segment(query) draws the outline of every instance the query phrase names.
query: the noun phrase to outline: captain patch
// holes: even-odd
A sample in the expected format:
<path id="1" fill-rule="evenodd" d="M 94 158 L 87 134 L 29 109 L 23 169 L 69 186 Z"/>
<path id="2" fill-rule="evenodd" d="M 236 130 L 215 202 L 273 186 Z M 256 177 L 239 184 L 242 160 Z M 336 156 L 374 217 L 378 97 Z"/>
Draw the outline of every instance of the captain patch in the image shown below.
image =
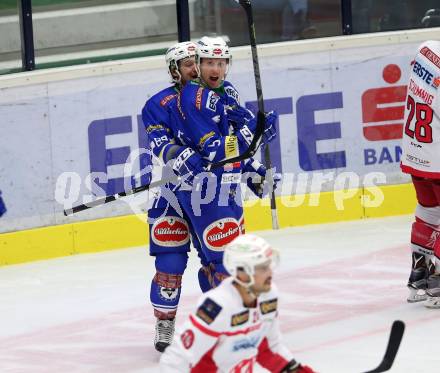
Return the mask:
<path id="1" fill-rule="evenodd" d="M 260 303 L 260 309 L 262 314 L 265 314 L 270 313 L 276 311 L 277 307 L 277 298 L 274 299 L 266 301 Z"/>
<path id="2" fill-rule="evenodd" d="M 211 324 L 215 319 L 221 311 L 222 307 L 209 298 L 206 298 L 205 300 L 200 306 L 197 310 L 196 314 L 197 316 L 208 324 Z"/>
<path id="3" fill-rule="evenodd" d="M 237 314 L 232 315 L 231 322 L 231 326 L 236 326 L 241 325 L 245 323 L 249 320 L 249 310 L 246 310 L 242 312 Z"/>

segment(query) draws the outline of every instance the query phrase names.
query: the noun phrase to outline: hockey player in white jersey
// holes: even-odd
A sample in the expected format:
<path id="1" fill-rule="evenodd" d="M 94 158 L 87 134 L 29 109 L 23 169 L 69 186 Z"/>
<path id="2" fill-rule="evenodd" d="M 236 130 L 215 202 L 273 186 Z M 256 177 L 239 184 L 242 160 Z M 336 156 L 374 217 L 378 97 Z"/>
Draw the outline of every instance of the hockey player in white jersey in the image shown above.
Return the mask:
<path id="1" fill-rule="evenodd" d="M 231 276 L 223 281 L 218 287 L 203 294 L 199 300 L 195 311 L 191 314 L 161 358 L 161 373 L 189 372 L 194 373 L 218 372 L 239 373 L 252 373 L 256 363 L 273 372 L 315 373 L 311 368 L 298 363 L 283 343 L 278 323 L 278 291 L 272 283 L 272 272 L 278 261 L 278 253 L 263 239 L 254 235 L 243 234 L 226 246 L 223 259 L 224 265 Z"/>
<path id="2" fill-rule="evenodd" d="M 405 114 L 405 127 L 403 135 L 403 150 L 401 164 L 402 171 L 411 175 L 418 202 L 415 213 L 415 221 L 412 225 L 411 239 L 412 259 L 412 266 L 408 284 L 410 292 L 408 302 L 426 301 L 425 305 L 430 308 L 440 308 L 440 98 L 439 94 L 440 80 L 440 41 L 426 41 L 419 46 L 417 55 L 411 65 Z"/>

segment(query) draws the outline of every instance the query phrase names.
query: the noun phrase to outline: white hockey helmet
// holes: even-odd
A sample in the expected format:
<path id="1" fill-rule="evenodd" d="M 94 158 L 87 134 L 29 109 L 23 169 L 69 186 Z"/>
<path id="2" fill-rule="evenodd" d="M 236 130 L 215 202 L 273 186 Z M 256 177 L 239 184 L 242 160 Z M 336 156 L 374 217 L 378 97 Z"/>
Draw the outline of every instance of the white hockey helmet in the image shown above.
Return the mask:
<path id="1" fill-rule="evenodd" d="M 225 247 L 223 259 L 223 265 L 236 282 L 245 287 L 251 287 L 254 283 L 254 279 L 255 267 L 259 265 L 268 264 L 273 268 L 279 264 L 279 253 L 264 239 L 255 235 L 249 234 L 245 234 L 237 237 Z M 237 278 L 237 274 L 238 270 L 243 270 L 250 278 L 250 282 L 244 282 Z"/>
<path id="2" fill-rule="evenodd" d="M 197 43 L 197 54 L 198 58 L 223 58 L 228 59 L 229 63 L 231 58 L 232 57 L 228 46 L 224 39 L 220 37 L 213 37 L 203 36 Z"/>
<path id="3" fill-rule="evenodd" d="M 181 75 L 178 68 L 178 61 L 182 60 L 186 58 L 196 56 L 197 46 L 195 43 L 187 41 L 189 42 L 182 42 L 175 44 L 168 49 L 165 55 L 166 62 L 169 74 L 172 82 L 177 84 L 181 82 Z M 176 73 L 177 77 L 173 76 L 172 72 Z"/>

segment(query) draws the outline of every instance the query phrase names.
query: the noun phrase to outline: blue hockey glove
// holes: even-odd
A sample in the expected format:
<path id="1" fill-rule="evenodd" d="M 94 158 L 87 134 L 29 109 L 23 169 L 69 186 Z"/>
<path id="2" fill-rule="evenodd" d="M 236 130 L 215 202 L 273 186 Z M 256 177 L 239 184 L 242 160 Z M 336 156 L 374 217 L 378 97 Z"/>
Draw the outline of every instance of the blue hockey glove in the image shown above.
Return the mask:
<path id="1" fill-rule="evenodd" d="M 278 118 L 278 114 L 274 111 L 269 111 L 271 112 L 265 113 L 266 120 L 265 123 L 265 127 L 263 135 L 263 142 L 266 144 L 270 143 L 271 141 L 275 139 L 277 135 L 276 126 L 276 122 Z"/>
<path id="2" fill-rule="evenodd" d="M 254 132 L 255 133 L 257 126 L 257 119 L 252 112 L 247 109 L 240 106 L 235 106 L 228 109 L 227 112 L 228 121 L 232 124 L 233 128 L 236 130 L 237 134 L 241 134 L 249 145 L 252 140 Z M 265 113 L 265 124 L 262 139 L 262 143 L 267 144 L 275 139 L 277 133 L 275 124 L 279 115 L 274 111 L 270 111 L 272 112 Z M 250 132 L 252 135 L 248 136 Z"/>
<path id="3" fill-rule="evenodd" d="M 266 168 L 257 160 L 250 158 L 243 168 L 243 175 L 249 188 L 257 197 L 262 198 L 266 196 L 270 191 L 268 183 L 266 179 Z M 276 190 L 278 183 L 282 180 L 281 174 L 277 173 L 273 173 L 273 190 Z"/>
<path id="4" fill-rule="evenodd" d="M 228 108 L 227 109 L 227 116 L 228 120 L 232 125 L 235 129 L 239 128 L 248 123 L 250 120 L 255 119 L 255 115 L 249 110 L 241 106 L 232 106 Z"/>
<path id="5" fill-rule="evenodd" d="M 205 171 L 204 164 L 205 166 L 205 162 L 199 154 L 189 147 L 181 147 L 178 151 L 173 158 L 174 161 L 172 167 L 177 176 L 179 176 L 182 178 L 182 182 L 193 187 L 194 177 L 198 174 Z"/>

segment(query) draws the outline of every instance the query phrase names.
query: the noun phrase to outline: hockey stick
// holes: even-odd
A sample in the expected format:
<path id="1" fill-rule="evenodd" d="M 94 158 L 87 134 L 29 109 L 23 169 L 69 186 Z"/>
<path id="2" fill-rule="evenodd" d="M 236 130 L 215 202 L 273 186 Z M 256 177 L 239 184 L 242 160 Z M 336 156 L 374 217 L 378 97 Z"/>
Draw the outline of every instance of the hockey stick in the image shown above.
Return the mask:
<path id="1" fill-rule="evenodd" d="M 251 0 L 234 0 L 242 6 L 246 13 L 248 25 L 248 29 L 250 38 L 250 43 L 252 55 L 255 83 L 257 94 L 258 103 L 257 124 L 255 132 L 252 140 L 245 152 L 238 156 L 217 162 L 210 165 L 209 169 L 214 169 L 222 167 L 227 164 L 241 161 L 253 157 L 257 150 L 261 138 L 263 134 L 265 117 L 264 112 L 264 105 L 260 74 L 258 55 L 256 44 L 255 26 L 254 24 Z"/>
<path id="2" fill-rule="evenodd" d="M 221 167 L 228 163 L 234 163 L 252 157 L 256 152 L 260 139 L 263 134 L 265 117 L 264 102 L 260 74 L 258 54 L 256 44 L 255 26 L 253 16 L 251 0 L 234 0 L 242 6 L 245 11 L 247 16 L 249 36 L 253 62 L 253 66 L 258 105 L 257 122 L 257 127 L 253 138 L 247 150 L 239 156 L 232 158 L 213 164 L 210 169 Z M 267 170 L 266 177 L 271 189 L 271 204 L 272 226 L 273 229 L 279 229 L 276 207 L 275 193 L 273 186 L 273 178 L 269 147 L 267 144 L 264 151 L 264 162 Z"/>
<path id="3" fill-rule="evenodd" d="M 385 354 L 381 362 L 378 367 L 372 370 L 363 373 L 379 373 L 388 371 L 392 366 L 398 351 L 405 329 L 405 325 L 403 321 L 397 320 L 393 322 L 389 339 Z"/>
<path id="4" fill-rule="evenodd" d="M 88 203 L 75 206 L 69 209 L 62 210 L 65 216 L 69 216 L 82 211 L 98 206 L 114 201 L 122 197 L 128 196 L 160 186 L 165 184 L 169 182 L 175 183 L 179 180 L 177 176 L 169 179 L 162 179 L 143 186 L 136 187 L 126 192 L 122 192 L 114 195 L 108 196 L 94 200 Z"/>

